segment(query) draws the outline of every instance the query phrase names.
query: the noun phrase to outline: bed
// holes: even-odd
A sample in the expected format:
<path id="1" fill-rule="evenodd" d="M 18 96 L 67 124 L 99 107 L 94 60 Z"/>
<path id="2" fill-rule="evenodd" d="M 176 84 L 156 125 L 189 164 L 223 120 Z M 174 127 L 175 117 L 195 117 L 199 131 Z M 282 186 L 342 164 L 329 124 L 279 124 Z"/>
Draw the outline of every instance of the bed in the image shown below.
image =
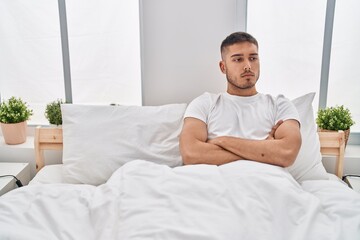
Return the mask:
<path id="1" fill-rule="evenodd" d="M 37 127 L 35 138 L 35 150 L 38 172 L 29 185 L 12 191 L 0 197 L 0 239 L 217 239 L 360 239 L 360 194 L 354 191 L 341 181 L 344 149 L 344 132 L 330 133 L 317 133 L 312 106 L 313 92 L 292 100 L 300 115 L 302 140 L 302 146 L 295 162 L 292 166 L 285 168 L 244 160 L 218 166 L 204 164 L 183 166 L 179 152 L 178 141 L 186 104 L 171 104 L 160 106 L 101 106 L 66 104 L 62 105 L 63 121 L 62 128 Z M 337 175 L 326 173 L 321 161 L 322 154 L 337 156 Z M 47 165 L 43 151 L 62 151 L 62 164 Z"/>

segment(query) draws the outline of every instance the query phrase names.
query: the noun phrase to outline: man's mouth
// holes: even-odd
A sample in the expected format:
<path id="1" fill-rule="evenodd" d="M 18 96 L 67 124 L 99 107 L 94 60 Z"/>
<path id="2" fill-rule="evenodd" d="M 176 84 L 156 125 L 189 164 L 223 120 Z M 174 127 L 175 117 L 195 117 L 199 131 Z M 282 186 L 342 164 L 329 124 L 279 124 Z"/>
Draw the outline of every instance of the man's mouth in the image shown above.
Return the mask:
<path id="1" fill-rule="evenodd" d="M 243 77 L 251 77 L 255 75 L 253 74 L 251 74 L 247 73 L 240 76 Z"/>

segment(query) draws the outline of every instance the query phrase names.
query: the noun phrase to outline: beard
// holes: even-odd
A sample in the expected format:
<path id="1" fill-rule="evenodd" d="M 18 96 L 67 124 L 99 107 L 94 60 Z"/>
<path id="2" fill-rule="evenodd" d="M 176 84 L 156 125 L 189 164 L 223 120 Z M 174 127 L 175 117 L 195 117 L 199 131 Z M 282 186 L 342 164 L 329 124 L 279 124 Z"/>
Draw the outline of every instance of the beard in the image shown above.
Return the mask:
<path id="1" fill-rule="evenodd" d="M 237 81 L 237 78 L 235 77 L 229 76 L 231 75 L 226 74 L 226 76 L 228 83 L 234 87 L 242 90 L 249 89 L 253 88 L 256 84 L 258 80 L 259 76 L 256 77 L 257 76 L 249 77 L 245 77 L 243 78 L 239 76 L 239 79 L 242 81 Z M 255 81 L 254 79 L 255 78 Z"/>

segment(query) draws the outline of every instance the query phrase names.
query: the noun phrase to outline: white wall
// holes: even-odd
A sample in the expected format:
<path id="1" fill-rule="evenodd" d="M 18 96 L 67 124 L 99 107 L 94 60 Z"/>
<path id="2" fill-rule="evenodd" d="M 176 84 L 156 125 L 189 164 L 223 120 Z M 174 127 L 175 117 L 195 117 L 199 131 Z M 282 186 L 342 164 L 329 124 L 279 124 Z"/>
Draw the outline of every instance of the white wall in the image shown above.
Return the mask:
<path id="1" fill-rule="evenodd" d="M 184 0 L 180 1 L 158 0 L 142 0 L 141 4 L 142 28 L 142 69 L 143 105 L 156 105 L 181 102 L 189 102 L 194 98 L 206 91 L 211 92 L 225 91 L 226 80 L 219 70 L 218 64 L 220 60 L 220 44 L 225 37 L 232 32 L 237 31 L 242 27 L 240 21 L 244 16 L 239 16 L 240 8 L 244 1 L 228 0 Z"/>

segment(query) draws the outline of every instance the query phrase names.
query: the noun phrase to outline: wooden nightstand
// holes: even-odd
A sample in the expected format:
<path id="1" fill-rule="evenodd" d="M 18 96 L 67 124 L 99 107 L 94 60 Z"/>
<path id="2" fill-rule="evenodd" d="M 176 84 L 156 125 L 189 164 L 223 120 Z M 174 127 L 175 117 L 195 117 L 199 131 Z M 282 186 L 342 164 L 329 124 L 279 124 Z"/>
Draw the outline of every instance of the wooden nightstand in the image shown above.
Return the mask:
<path id="1" fill-rule="evenodd" d="M 30 179 L 30 170 L 29 163 L 18 163 L 0 162 L 0 176 L 7 175 L 12 175 L 19 179 L 23 185 L 27 185 L 29 183 Z M 0 196 L 18 187 L 16 184 L 16 179 L 13 177 L 9 176 L 7 177 L 0 177 Z"/>

